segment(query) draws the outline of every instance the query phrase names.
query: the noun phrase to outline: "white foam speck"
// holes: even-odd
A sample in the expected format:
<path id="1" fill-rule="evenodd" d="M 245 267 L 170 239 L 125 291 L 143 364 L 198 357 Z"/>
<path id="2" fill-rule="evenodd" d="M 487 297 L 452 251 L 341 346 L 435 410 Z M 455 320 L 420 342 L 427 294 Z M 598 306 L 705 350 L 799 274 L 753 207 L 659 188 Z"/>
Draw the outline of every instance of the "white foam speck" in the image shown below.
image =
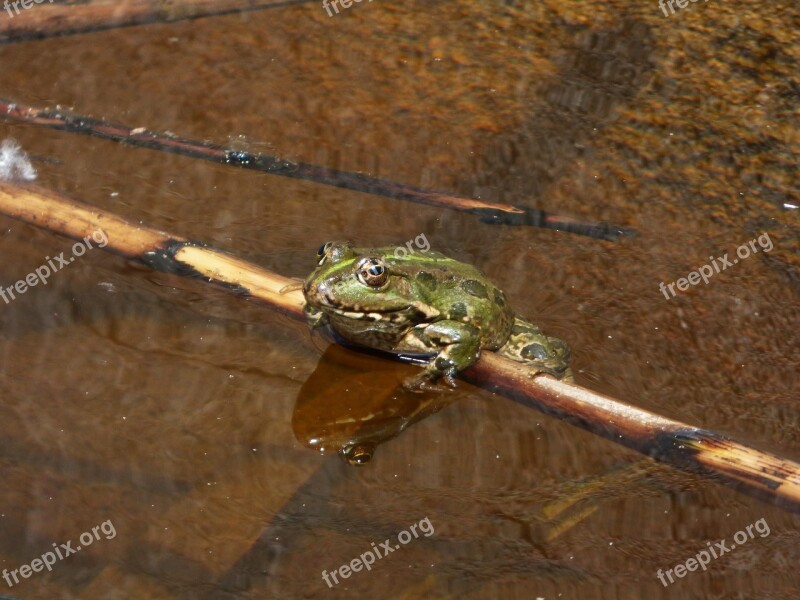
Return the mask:
<path id="1" fill-rule="evenodd" d="M 36 171 L 31 163 L 27 154 L 22 150 L 17 142 L 11 138 L 7 138 L 0 145 L 0 180 L 4 180 L 9 181 L 17 179 L 28 181 L 36 180 L 37 175 Z"/>

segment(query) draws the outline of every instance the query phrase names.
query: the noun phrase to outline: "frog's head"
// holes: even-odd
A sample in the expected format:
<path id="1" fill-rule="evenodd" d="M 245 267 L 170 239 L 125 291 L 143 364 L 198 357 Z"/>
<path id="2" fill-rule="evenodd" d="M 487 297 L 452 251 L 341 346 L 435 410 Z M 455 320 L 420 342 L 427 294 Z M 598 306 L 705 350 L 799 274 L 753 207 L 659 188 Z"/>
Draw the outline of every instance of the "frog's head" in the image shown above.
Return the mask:
<path id="1" fill-rule="evenodd" d="M 389 319 L 394 314 L 398 319 L 405 310 L 417 306 L 406 273 L 394 264 L 390 255 L 392 249 L 355 249 L 347 242 L 328 242 L 319 249 L 317 256 L 319 266 L 305 280 L 303 290 L 308 305 L 326 313 L 348 318 L 376 321 Z"/>

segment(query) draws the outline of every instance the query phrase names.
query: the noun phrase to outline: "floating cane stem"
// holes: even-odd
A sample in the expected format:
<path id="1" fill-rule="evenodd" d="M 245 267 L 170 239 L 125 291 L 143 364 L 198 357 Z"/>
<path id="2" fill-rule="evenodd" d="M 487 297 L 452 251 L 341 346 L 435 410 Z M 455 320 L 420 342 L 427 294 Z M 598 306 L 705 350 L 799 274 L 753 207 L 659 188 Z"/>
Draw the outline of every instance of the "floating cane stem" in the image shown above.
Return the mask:
<path id="1" fill-rule="evenodd" d="M 529 377 L 527 367 L 484 350 L 477 363 L 462 373 L 464 378 L 656 459 L 689 469 L 720 476 L 722 480 L 740 490 L 800 512 L 800 464 L 744 445 L 716 433 L 663 417 L 596 393 L 590 390 L 545 376 Z M 105 249 L 142 262 L 157 270 L 200 278 L 218 284 L 235 293 L 258 299 L 267 305 L 299 319 L 303 318 L 303 296 L 298 290 L 282 293 L 285 287 L 295 282 L 204 244 L 135 224 L 120 217 L 59 196 L 36 186 L 19 186 L 0 182 L 0 213 L 74 239 L 81 239 L 101 229 L 108 240 Z"/>
<path id="2" fill-rule="evenodd" d="M 0 119 L 19 122 L 98 137 L 137 146 L 264 172 L 406 201 L 457 210 L 478 216 L 484 223 L 512 225 L 526 225 L 574 233 L 612 241 L 623 235 L 631 235 L 631 230 L 609 224 L 582 222 L 570 217 L 554 215 L 535 209 L 456 196 L 448 193 L 424 189 L 355 173 L 305 163 L 293 162 L 264 154 L 235 150 L 214 144 L 181 138 L 168 134 L 161 134 L 73 114 L 63 110 L 50 111 L 24 105 L 0 98 Z"/>
<path id="3" fill-rule="evenodd" d="M 19 3 L 7 2 L 0 16 L 0 43 L 35 38 L 41 38 L 159 22 L 166 22 L 247 11 L 253 11 L 273 7 L 308 2 L 312 0 L 184 0 L 165 2 L 161 0 L 91 0 L 79 3 L 43 3 L 39 0 L 35 6 L 21 7 Z"/>
<path id="4" fill-rule="evenodd" d="M 0 182 L 0 212 L 45 229 L 79 240 L 99 230 L 103 231 L 108 240 L 104 249 L 144 263 L 157 270 L 192 276 L 216 283 L 230 290 L 243 293 L 298 318 L 303 318 L 304 299 L 300 291 L 281 293 L 281 289 L 296 282 L 198 242 L 194 242 L 155 229 L 133 224 L 125 219 L 62 197 L 37 186 L 15 186 Z"/>

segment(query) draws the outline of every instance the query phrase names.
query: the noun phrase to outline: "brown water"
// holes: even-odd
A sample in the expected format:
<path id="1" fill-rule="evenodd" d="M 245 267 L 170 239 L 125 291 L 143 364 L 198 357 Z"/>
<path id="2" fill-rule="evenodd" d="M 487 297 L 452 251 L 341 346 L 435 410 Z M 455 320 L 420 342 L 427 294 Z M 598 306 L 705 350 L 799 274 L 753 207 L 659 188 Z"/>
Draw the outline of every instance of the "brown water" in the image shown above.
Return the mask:
<path id="1" fill-rule="evenodd" d="M 79 113 L 409 183 L 634 227 L 640 235 L 614 244 L 535 228 L 488 227 L 468 215 L 239 170 L 53 131 L 0 123 L 0 139 L 13 135 L 29 153 L 59 162 L 37 162 L 41 184 L 149 225 L 215 244 L 288 276 L 303 276 L 313 269 L 315 248 L 328 239 L 349 239 L 362 245 L 403 243 L 424 232 L 433 248 L 478 265 L 505 290 L 517 310 L 572 345 L 578 383 L 644 408 L 730 435 L 757 447 L 800 461 L 798 350 L 800 346 L 800 217 L 798 188 L 800 72 L 800 9 L 795 2 L 699 1 L 666 18 L 655 0 L 413 3 L 380 1 L 357 4 L 330 19 L 319 3 L 164 25 L 145 26 L 0 47 L 0 96 L 39 106 L 69 105 Z M 651 464 L 637 477 L 624 469 L 641 458 L 629 450 L 464 383 L 459 399 L 379 448 L 370 464 L 359 469 L 308 448 L 294 417 L 302 386 L 316 371 L 320 352 L 304 326 L 191 281 L 155 273 L 94 249 L 50 280 L 0 309 L 0 568 L 12 570 L 110 520 L 93 544 L 2 592 L 14 598 L 466 598 L 625 599 L 796 598 L 800 589 L 798 517 L 714 482 Z M 63 238 L 2 217 L 0 283 L 8 286 L 72 244 Z M 658 289 L 766 232 L 773 245 L 668 301 Z M 665 588 L 656 576 L 763 518 L 770 529 Z M 427 518 L 433 530 L 329 589 L 321 577 Z M 346 410 L 359 402 L 366 385 L 394 376 L 368 370 L 353 383 L 331 381 L 331 404 Z M 560 517 L 551 503 L 594 488 L 588 483 L 614 469 L 605 484 Z"/>

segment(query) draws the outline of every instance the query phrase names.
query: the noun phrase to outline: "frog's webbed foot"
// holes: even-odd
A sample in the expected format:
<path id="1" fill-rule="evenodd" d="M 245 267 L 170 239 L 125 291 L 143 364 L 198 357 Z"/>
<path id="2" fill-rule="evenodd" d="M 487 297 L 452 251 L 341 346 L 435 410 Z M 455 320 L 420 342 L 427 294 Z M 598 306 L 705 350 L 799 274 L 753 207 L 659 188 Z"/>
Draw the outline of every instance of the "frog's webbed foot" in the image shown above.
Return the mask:
<path id="1" fill-rule="evenodd" d="M 570 350 L 566 343 L 557 338 L 547 336 L 536 326 L 517 317 L 514 324 L 511 335 L 508 341 L 498 352 L 504 356 L 523 363 L 529 367 L 531 377 L 543 373 L 558 379 L 570 382 L 574 381 L 573 375 L 569 365 L 571 354 Z"/>
<path id="2" fill-rule="evenodd" d="M 574 377 L 571 368 L 550 368 L 545 366 L 533 365 L 529 365 L 530 369 L 528 376 L 533 377 L 540 374 L 547 374 L 559 380 L 574 384 Z"/>
<path id="3" fill-rule="evenodd" d="M 529 377 L 533 377 L 539 374 L 547 374 L 557 379 L 569 382 L 574 382 L 574 377 L 568 361 L 569 359 L 569 352 L 568 349 L 566 358 L 560 356 L 543 359 L 531 359 L 523 360 L 529 369 Z M 555 338 L 547 338 L 549 342 L 553 342 L 564 343 Z"/>
<path id="4" fill-rule="evenodd" d="M 558 378 L 562 381 L 569 383 L 575 383 L 574 375 L 571 368 L 568 368 L 563 371 L 563 373 L 560 377 L 556 376 Z"/>

